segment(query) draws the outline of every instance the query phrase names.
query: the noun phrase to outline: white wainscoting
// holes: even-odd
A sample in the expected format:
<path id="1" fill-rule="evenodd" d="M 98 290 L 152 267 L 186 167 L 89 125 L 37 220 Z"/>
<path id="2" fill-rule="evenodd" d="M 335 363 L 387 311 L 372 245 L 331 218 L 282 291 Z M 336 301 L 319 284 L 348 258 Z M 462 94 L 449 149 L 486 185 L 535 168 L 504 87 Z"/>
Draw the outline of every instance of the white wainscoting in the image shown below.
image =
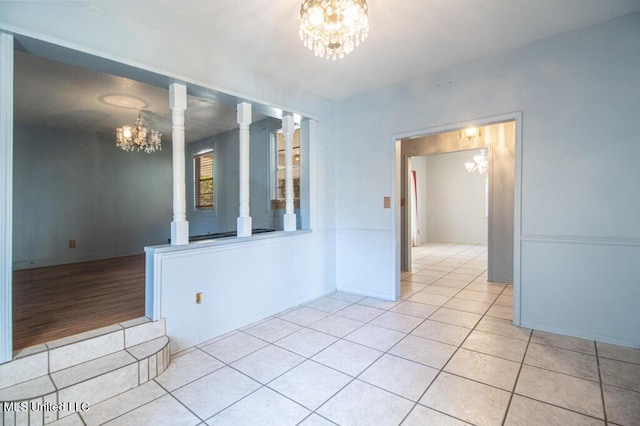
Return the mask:
<path id="1" fill-rule="evenodd" d="M 159 246 L 147 248 L 147 268 L 146 315 L 154 319 L 165 318 L 172 352 L 176 352 L 252 323 L 279 312 L 327 294 L 335 290 L 334 232 L 319 232 L 299 231 L 291 233 L 280 232 L 260 235 L 249 238 L 229 239 L 178 246 Z M 196 305 L 196 296 L 198 292 L 204 293 L 202 303 Z"/>
<path id="2" fill-rule="evenodd" d="M 640 263 L 640 240 L 631 239 L 540 236 L 522 236 L 521 326 L 633 347 L 640 347 L 640 316 L 638 312 L 640 297 L 640 278 L 638 267 Z"/>

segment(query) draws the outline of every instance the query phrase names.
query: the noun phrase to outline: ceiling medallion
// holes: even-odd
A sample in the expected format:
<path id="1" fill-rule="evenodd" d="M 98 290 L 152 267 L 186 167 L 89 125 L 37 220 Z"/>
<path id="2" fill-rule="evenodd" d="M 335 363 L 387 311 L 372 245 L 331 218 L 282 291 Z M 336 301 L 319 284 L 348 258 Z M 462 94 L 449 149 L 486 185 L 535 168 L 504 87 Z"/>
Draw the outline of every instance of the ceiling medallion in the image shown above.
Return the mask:
<path id="1" fill-rule="evenodd" d="M 368 37 L 368 8 L 366 0 L 303 0 L 300 11 L 300 37 L 306 47 L 314 51 L 315 55 L 334 60 L 338 58 L 343 58 Z"/>

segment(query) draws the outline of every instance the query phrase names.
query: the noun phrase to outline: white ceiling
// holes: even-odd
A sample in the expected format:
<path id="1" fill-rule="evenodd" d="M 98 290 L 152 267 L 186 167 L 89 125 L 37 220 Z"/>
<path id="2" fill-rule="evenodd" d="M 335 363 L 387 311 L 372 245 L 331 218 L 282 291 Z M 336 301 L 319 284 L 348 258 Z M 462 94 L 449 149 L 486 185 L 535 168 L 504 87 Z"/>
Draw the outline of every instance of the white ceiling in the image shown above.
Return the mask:
<path id="1" fill-rule="evenodd" d="M 137 22 L 142 30 L 161 31 L 185 41 L 204 40 L 212 52 L 236 61 L 249 69 L 307 91 L 334 99 L 340 99 L 483 57 L 519 47 L 537 40 L 640 10 L 639 0 L 368 0 L 370 28 L 369 38 L 342 60 L 330 61 L 316 57 L 302 45 L 298 35 L 299 0 L 138 0 L 134 1 L 90 1 L 72 2 L 74 8 L 85 8 Z M 170 138 L 170 115 L 167 90 L 125 79 L 47 60 L 18 52 L 16 56 L 16 121 L 83 129 L 112 134 L 115 127 L 133 123 L 137 110 L 109 106 L 102 98 L 110 94 L 125 94 L 143 100 L 149 113 L 146 118 L 151 127 L 163 131 L 165 140 Z M 192 141 L 237 127 L 235 109 L 208 99 L 190 97 L 186 116 L 187 140 Z M 265 117 L 256 114 L 254 121 Z"/>
<path id="2" fill-rule="evenodd" d="M 150 31 L 161 31 L 179 39 L 190 40 L 204 40 L 211 50 L 270 77 L 290 83 L 294 86 L 334 99 L 339 99 L 520 46 L 537 40 L 640 10 L 640 0 L 368 0 L 370 29 L 368 39 L 344 59 L 333 62 L 316 57 L 301 44 L 298 33 L 298 22 L 301 0 L 137 0 L 132 2 L 110 1 L 84 2 L 82 6 L 139 22 Z"/>

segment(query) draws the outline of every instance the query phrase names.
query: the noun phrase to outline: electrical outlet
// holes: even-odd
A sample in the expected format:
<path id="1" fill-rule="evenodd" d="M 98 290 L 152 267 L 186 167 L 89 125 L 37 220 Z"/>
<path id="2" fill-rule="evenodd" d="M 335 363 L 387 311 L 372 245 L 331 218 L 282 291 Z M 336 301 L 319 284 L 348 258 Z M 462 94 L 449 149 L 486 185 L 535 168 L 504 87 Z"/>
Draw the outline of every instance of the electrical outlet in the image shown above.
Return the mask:
<path id="1" fill-rule="evenodd" d="M 76 248 L 76 240 L 69 240 L 69 243 L 68 244 L 70 249 Z"/>
<path id="2" fill-rule="evenodd" d="M 391 201 L 390 197 L 384 197 L 383 205 L 385 209 L 390 208 L 391 206 Z"/>
<path id="3" fill-rule="evenodd" d="M 196 303 L 201 305 L 203 297 L 203 293 L 202 292 L 198 292 L 197 294 L 196 292 Z"/>

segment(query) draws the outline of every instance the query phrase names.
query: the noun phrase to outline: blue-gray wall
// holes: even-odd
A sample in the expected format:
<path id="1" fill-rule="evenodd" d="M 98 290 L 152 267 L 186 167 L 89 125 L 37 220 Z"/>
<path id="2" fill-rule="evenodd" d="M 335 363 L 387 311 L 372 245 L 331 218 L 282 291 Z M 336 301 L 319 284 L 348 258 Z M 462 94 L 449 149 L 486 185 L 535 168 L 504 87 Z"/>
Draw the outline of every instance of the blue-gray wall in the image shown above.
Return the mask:
<path id="1" fill-rule="evenodd" d="M 172 195 L 171 146 L 165 142 L 160 153 L 126 152 L 116 147 L 113 137 L 50 127 L 16 125 L 14 137 L 14 171 L 13 268 L 18 269 L 143 253 L 145 246 L 165 243 L 170 236 L 170 223 L 172 219 Z M 69 240 L 76 240 L 77 248 L 69 249 Z"/>

